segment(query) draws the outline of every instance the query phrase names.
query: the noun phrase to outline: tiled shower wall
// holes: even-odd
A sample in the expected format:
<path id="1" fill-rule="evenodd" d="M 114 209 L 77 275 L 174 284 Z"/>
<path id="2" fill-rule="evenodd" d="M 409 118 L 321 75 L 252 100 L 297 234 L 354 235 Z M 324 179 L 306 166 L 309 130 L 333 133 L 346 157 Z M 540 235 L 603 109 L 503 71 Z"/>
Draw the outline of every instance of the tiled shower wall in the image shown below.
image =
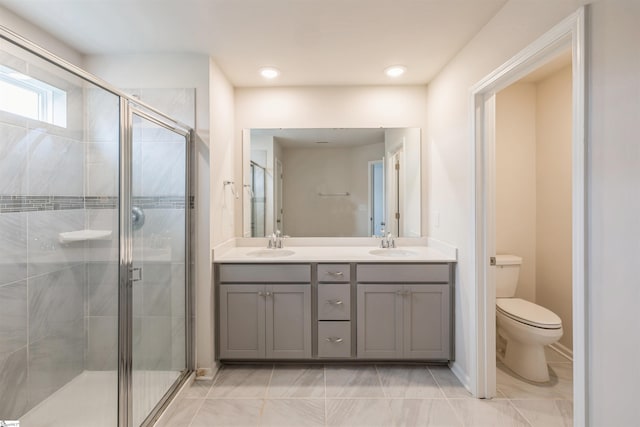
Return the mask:
<path id="1" fill-rule="evenodd" d="M 117 357 L 118 224 L 117 220 L 119 112 L 118 97 L 67 76 L 60 78 L 0 50 L 0 62 L 68 91 L 68 127 L 62 128 L 0 112 L 0 396 L 0 419 L 16 419 L 85 370 L 116 370 Z M 134 335 L 141 338 L 135 343 L 137 354 L 156 356 L 138 359 L 137 366 L 144 369 L 178 369 L 184 366 L 184 321 L 183 304 L 184 248 L 176 244 L 182 231 L 184 206 L 164 190 L 171 188 L 160 182 L 179 184 L 177 158 L 178 143 L 149 133 L 141 139 L 158 140 L 135 153 L 146 166 L 140 177 L 142 191 L 135 202 L 144 206 L 147 214 L 146 226 L 139 232 L 139 255 L 144 253 L 146 261 L 144 281 L 136 283 Z M 194 122 L 195 90 L 141 90 L 138 94 L 168 113 L 189 124 Z M 65 243 L 60 241 L 59 233 L 84 229 L 111 230 L 111 239 Z"/>
<path id="2" fill-rule="evenodd" d="M 86 145 L 83 140 L 84 128 L 83 88 L 79 79 L 63 78 L 0 50 L 0 62 L 12 68 L 40 79 L 67 91 L 68 112 L 66 129 L 0 111 L 0 396 L 0 419 L 16 419 L 84 370 L 86 278 L 85 248 L 83 243 L 67 245 L 60 242 L 58 233 L 83 229 L 85 222 L 84 197 L 84 164 Z"/>

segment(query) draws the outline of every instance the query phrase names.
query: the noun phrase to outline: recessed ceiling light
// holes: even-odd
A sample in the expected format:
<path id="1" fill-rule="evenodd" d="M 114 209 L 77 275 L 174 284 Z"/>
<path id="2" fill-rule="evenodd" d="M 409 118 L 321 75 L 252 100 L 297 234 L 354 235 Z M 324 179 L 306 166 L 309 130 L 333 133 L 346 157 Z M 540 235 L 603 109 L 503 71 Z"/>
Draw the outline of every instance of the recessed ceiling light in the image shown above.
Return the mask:
<path id="1" fill-rule="evenodd" d="M 260 73 L 264 78 L 271 79 L 278 77 L 280 75 L 280 71 L 276 68 L 272 67 L 263 67 L 259 69 Z"/>
<path id="2" fill-rule="evenodd" d="M 405 66 L 399 65 L 396 65 L 388 67 L 385 70 L 385 74 L 388 76 L 393 78 L 398 77 L 402 75 L 406 72 L 407 68 Z"/>

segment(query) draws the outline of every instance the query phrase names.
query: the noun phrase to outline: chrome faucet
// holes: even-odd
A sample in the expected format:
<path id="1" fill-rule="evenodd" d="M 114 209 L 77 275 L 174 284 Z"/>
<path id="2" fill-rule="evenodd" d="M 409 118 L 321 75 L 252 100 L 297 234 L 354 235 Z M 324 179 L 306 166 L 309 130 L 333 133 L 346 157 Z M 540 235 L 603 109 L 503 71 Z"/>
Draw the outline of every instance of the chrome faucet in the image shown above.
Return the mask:
<path id="1" fill-rule="evenodd" d="M 392 233 L 388 233 L 385 237 L 383 233 L 383 236 L 381 237 L 380 246 L 382 248 L 395 248 L 396 246 Z"/>
<path id="2" fill-rule="evenodd" d="M 268 244 L 268 248 L 271 249 L 280 249 L 284 247 L 283 244 L 283 240 L 288 236 L 282 236 L 280 230 L 276 230 L 276 232 L 271 234 L 269 237 Z"/>

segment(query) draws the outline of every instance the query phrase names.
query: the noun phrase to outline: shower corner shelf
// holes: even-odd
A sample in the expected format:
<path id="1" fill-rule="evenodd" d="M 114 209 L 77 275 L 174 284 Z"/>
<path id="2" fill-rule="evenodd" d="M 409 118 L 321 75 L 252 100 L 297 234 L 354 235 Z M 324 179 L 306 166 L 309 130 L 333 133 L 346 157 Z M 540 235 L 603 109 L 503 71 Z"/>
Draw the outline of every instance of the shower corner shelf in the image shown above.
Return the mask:
<path id="1" fill-rule="evenodd" d="M 112 232 L 111 230 L 97 230 L 85 229 L 81 230 L 59 233 L 59 239 L 61 243 L 65 243 L 82 241 L 95 240 L 111 240 Z"/>

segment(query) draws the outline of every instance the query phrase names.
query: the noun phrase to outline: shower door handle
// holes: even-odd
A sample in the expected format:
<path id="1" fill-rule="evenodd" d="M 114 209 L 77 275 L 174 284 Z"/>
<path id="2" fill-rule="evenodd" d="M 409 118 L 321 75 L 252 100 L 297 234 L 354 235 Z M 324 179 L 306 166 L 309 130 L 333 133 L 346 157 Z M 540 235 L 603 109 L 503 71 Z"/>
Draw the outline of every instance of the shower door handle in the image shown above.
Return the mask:
<path id="1" fill-rule="evenodd" d="M 130 271 L 130 279 L 132 282 L 141 281 L 142 279 L 142 268 L 138 267 L 139 268 L 131 268 Z"/>

